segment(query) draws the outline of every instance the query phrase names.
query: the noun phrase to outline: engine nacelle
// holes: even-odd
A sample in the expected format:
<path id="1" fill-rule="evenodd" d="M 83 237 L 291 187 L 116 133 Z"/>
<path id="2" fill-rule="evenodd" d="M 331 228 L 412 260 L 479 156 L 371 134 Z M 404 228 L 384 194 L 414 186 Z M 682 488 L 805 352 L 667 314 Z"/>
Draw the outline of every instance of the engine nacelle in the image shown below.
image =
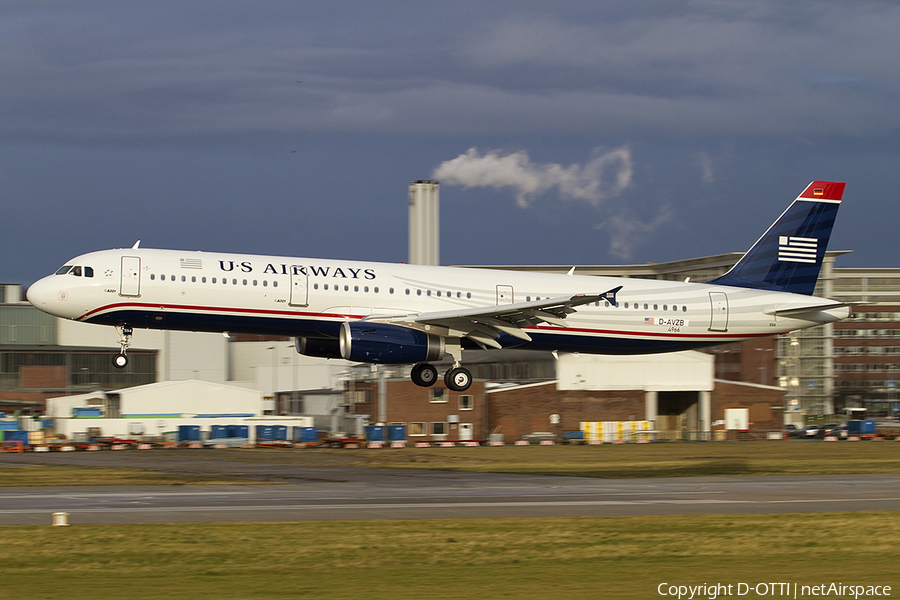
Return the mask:
<path id="1" fill-rule="evenodd" d="M 361 322 L 344 322 L 340 334 L 340 354 L 345 359 L 357 362 L 389 364 L 409 364 L 423 362 L 437 361 L 443 358 L 445 351 L 443 338 L 417 330 L 389 324 Z"/>
<path id="2" fill-rule="evenodd" d="M 335 339 L 297 337 L 295 340 L 295 346 L 298 353 L 307 356 L 323 358 L 341 358 L 340 342 Z"/>

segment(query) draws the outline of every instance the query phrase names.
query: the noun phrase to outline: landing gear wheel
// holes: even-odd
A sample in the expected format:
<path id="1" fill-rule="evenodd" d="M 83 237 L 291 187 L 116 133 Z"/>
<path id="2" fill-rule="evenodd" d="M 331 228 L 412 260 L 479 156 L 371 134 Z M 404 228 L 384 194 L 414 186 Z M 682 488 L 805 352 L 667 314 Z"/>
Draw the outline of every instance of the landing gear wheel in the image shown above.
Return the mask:
<path id="1" fill-rule="evenodd" d="M 117 368 L 122 369 L 126 367 L 128 362 L 128 357 L 124 354 L 117 354 L 113 359 L 113 365 Z"/>
<path id="2" fill-rule="evenodd" d="M 419 363 L 414 366 L 411 372 L 411 379 L 417 386 L 428 387 L 434 384 L 438 377 L 436 368 L 430 364 L 426 363 Z"/>
<path id="3" fill-rule="evenodd" d="M 468 370 L 462 367 L 455 367 L 450 369 L 445 373 L 444 378 L 445 385 L 452 391 L 463 392 L 469 388 L 472 382 L 472 375 Z"/>

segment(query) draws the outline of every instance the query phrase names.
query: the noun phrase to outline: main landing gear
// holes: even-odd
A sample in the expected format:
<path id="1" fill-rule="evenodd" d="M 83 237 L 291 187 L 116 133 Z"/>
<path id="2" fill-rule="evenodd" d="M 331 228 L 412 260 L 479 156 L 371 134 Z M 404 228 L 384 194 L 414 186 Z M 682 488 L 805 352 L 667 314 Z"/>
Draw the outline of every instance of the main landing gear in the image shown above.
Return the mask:
<path id="1" fill-rule="evenodd" d="M 121 336 L 119 340 L 120 346 L 120 353 L 113 358 L 113 364 L 116 368 L 121 369 L 125 368 L 128 363 L 126 352 L 130 346 L 130 342 L 133 332 L 133 328 L 128 325 L 116 326 Z"/>
<path id="2" fill-rule="evenodd" d="M 444 376 L 444 382 L 449 390 L 459 392 L 464 392 L 471 386 L 472 378 L 471 372 L 461 366 L 456 361 L 451 368 L 447 370 Z M 419 363 L 414 366 L 411 373 L 411 379 L 417 385 L 424 387 L 428 387 L 432 385 L 437 381 L 438 375 L 437 370 L 433 365 L 426 363 Z"/>

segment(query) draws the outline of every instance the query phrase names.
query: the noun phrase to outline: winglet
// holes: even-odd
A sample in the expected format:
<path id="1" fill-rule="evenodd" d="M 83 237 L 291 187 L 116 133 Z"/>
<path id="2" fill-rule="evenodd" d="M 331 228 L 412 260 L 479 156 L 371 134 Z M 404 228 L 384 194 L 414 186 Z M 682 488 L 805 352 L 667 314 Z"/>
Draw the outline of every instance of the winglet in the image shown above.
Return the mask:
<path id="1" fill-rule="evenodd" d="M 619 286 L 601 294 L 603 298 L 615 307 L 618 307 L 618 303 L 616 299 L 616 294 L 621 290 L 623 286 Z"/>

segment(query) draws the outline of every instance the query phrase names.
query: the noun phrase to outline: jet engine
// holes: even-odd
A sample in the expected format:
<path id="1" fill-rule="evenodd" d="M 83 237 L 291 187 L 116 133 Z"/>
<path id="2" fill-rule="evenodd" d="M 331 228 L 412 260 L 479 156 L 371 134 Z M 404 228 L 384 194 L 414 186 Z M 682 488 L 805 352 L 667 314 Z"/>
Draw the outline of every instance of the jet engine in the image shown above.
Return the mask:
<path id="1" fill-rule="evenodd" d="M 343 323 L 340 335 L 340 354 L 345 359 L 357 362 L 391 364 L 408 364 L 441 360 L 445 353 L 443 337 L 408 328 L 389 324 L 357 321 Z"/>
<path id="2" fill-rule="evenodd" d="M 323 358 L 341 358 L 340 344 L 337 339 L 309 338 L 305 337 L 297 337 L 295 340 L 295 346 L 298 353 L 307 356 Z"/>

